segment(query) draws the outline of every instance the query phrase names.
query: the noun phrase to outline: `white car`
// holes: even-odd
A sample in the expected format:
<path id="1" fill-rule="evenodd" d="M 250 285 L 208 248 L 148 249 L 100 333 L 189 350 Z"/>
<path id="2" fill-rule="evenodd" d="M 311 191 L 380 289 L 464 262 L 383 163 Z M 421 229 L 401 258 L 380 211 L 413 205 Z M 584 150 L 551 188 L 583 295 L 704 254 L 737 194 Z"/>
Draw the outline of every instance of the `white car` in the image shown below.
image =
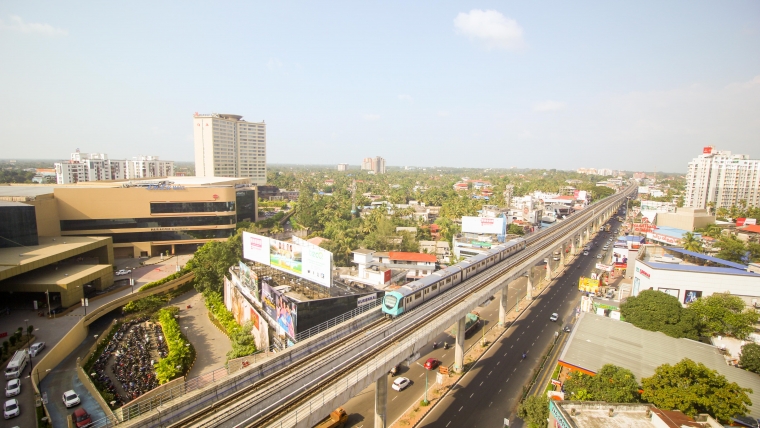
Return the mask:
<path id="1" fill-rule="evenodd" d="M 397 391 L 400 391 L 404 389 L 411 384 L 411 380 L 405 377 L 398 377 L 393 383 L 391 388 Z"/>
<path id="2" fill-rule="evenodd" d="M 8 381 L 6 386 L 5 393 L 6 397 L 12 397 L 17 395 L 20 394 L 21 388 L 21 383 L 20 379 L 16 378 L 9 381 Z"/>
<path id="3" fill-rule="evenodd" d="M 30 346 L 30 356 L 32 357 L 36 357 L 45 347 L 45 343 L 43 342 L 36 342 Z"/>
<path id="4" fill-rule="evenodd" d="M 584 251 L 583 254 L 585 256 L 589 254 L 588 251 Z"/>
<path id="5" fill-rule="evenodd" d="M 115 272 L 115 274 L 116 276 L 127 275 L 131 273 L 132 271 L 128 269 L 122 269 Z"/>
<path id="6" fill-rule="evenodd" d="M 68 391 L 64 392 L 62 398 L 66 408 L 69 408 L 77 405 L 80 403 L 80 399 L 73 389 Z"/>
<path id="7" fill-rule="evenodd" d="M 550 317 L 550 321 L 555 322 L 558 320 L 558 313 L 552 313 L 552 315 Z"/>
<path id="8" fill-rule="evenodd" d="M 20 410 L 19 404 L 17 399 L 7 400 L 4 404 L 4 418 L 9 419 L 13 417 L 19 416 Z"/>
<path id="9" fill-rule="evenodd" d="M 602 258 L 602 254 L 598 254 L 597 257 L 597 259 L 601 259 Z"/>

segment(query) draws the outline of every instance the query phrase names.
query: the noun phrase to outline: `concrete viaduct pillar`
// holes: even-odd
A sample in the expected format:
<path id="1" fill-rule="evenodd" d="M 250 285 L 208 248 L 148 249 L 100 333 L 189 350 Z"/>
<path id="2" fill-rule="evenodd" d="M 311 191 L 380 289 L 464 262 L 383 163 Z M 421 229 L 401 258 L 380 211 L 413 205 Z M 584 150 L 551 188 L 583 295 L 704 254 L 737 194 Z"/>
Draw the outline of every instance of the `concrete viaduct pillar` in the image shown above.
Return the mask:
<path id="1" fill-rule="evenodd" d="M 457 372 L 462 372 L 463 370 L 464 353 L 465 337 L 466 317 L 462 317 L 458 322 L 456 339 L 455 346 L 455 355 L 454 370 Z"/>
<path id="2" fill-rule="evenodd" d="M 549 259 L 547 257 L 546 268 L 546 280 L 549 281 L 550 281 L 552 276 L 551 271 L 551 264 Z"/>
<path id="3" fill-rule="evenodd" d="M 563 243 L 560 248 L 560 266 L 563 267 L 564 267 L 566 262 L 565 257 L 565 243 Z"/>
<path id="4" fill-rule="evenodd" d="M 527 278 L 527 286 L 526 299 L 527 301 L 531 301 L 533 297 L 533 284 L 532 279 L 531 272 L 530 270 L 525 274 Z"/>
<path id="5" fill-rule="evenodd" d="M 386 428 L 387 389 L 387 383 L 386 374 L 385 374 L 375 381 L 375 403 L 374 426 L 378 428 Z"/>
<path id="6" fill-rule="evenodd" d="M 577 253 L 576 241 L 576 237 L 574 235 L 571 240 L 571 253 L 572 255 L 576 255 Z"/>
<path id="7" fill-rule="evenodd" d="M 499 320 L 498 324 L 500 327 L 504 327 L 506 323 L 506 316 L 508 305 L 508 286 L 505 285 L 501 290 L 499 294 Z"/>

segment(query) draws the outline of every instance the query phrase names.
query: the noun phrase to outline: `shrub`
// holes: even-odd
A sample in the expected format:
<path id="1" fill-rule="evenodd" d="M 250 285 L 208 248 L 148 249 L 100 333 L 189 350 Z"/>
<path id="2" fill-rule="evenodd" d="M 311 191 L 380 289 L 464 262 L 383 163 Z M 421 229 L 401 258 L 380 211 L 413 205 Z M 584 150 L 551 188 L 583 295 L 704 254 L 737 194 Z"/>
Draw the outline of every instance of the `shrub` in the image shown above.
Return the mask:
<path id="1" fill-rule="evenodd" d="M 137 300 L 129 302 L 123 307 L 122 311 L 126 314 L 138 312 L 147 312 L 151 313 L 154 312 L 166 304 L 168 300 L 166 296 L 153 295 Z"/>
<path id="2" fill-rule="evenodd" d="M 144 285 L 139 288 L 138 291 L 144 291 L 164 284 L 170 281 L 177 279 L 186 274 L 190 272 L 186 265 L 180 271 L 161 279 Z"/>
<path id="3" fill-rule="evenodd" d="M 179 312 L 179 308 L 175 307 L 162 308 L 158 313 L 158 320 L 161 326 L 168 349 L 168 354 L 166 358 L 162 358 L 158 363 L 156 369 L 156 375 L 160 384 L 164 384 L 175 378 L 186 371 L 192 363 L 193 359 L 193 353 L 192 346 L 185 346 L 190 344 L 182 334 L 178 323 L 175 317 Z"/>
<path id="4" fill-rule="evenodd" d="M 10 346 L 15 346 L 15 345 L 17 341 L 16 334 L 9 336 Z"/>
<path id="5" fill-rule="evenodd" d="M 216 321 L 231 341 L 232 349 L 227 355 L 228 360 L 252 354 L 256 352 L 255 340 L 250 333 L 252 329 L 252 323 L 248 323 L 244 326 L 240 326 L 235 320 L 233 315 L 226 307 L 223 302 L 222 296 L 218 293 L 213 291 L 207 291 L 204 295 L 206 305 L 212 318 L 212 321 Z"/>

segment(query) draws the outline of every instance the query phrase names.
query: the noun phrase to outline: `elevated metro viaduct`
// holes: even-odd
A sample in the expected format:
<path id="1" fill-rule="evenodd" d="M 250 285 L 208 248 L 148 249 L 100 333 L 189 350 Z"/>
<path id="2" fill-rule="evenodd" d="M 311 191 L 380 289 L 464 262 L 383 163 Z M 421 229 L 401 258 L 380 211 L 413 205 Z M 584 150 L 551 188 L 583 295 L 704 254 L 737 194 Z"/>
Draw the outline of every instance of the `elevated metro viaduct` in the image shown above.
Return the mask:
<path id="1" fill-rule="evenodd" d="M 560 251 L 560 265 L 566 264 L 566 250 L 575 255 L 592 236 L 617 210 L 635 188 L 631 187 L 571 217 L 559 225 L 527 238 L 528 248 L 392 322 L 376 324 L 365 322 L 366 328 L 357 328 L 357 320 L 349 328 L 354 336 L 340 337 L 331 331 L 290 348 L 276 357 L 244 371 L 224 383 L 211 386 L 188 397 L 158 407 L 157 411 L 125 422 L 125 426 L 171 427 L 188 426 L 201 427 L 236 426 L 313 427 L 331 411 L 375 382 L 375 427 L 386 427 L 387 375 L 392 367 L 407 359 L 453 324 L 458 324 L 455 348 L 455 369 L 461 370 L 464 365 L 464 332 L 465 316 L 487 298 L 499 296 L 499 324 L 504 326 L 508 307 L 507 284 L 527 274 L 536 263 L 552 256 L 555 251 Z M 532 282 L 529 275 L 527 299 L 532 299 Z M 324 357 L 309 359 L 305 357 L 324 352 Z M 379 318 L 379 314 L 374 311 L 363 316 Z M 284 372 L 284 380 L 269 380 Z M 547 266 L 547 279 L 552 277 L 553 271 Z M 332 344 L 325 339 L 332 334 Z M 301 365 L 300 359 L 310 360 Z"/>

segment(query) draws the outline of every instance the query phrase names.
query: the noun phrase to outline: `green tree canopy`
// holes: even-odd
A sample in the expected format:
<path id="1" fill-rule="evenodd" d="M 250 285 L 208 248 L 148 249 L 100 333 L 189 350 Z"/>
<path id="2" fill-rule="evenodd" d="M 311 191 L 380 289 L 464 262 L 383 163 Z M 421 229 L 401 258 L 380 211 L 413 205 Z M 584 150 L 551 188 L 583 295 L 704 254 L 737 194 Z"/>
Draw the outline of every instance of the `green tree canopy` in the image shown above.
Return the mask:
<path id="1" fill-rule="evenodd" d="M 744 300 L 740 297 L 732 295 L 729 293 L 716 293 L 711 296 L 700 298 L 690 305 L 690 309 L 696 314 L 700 324 L 704 325 L 705 333 L 712 335 L 728 335 L 743 339 L 754 331 L 754 326 L 760 319 L 760 315 L 753 310 L 747 309 Z"/>
<path id="2" fill-rule="evenodd" d="M 721 259 L 738 263 L 745 263 L 745 258 L 747 255 L 747 251 L 746 244 L 732 235 L 724 235 L 718 240 L 717 245 L 720 249 L 720 250 L 716 256 Z"/>
<path id="3" fill-rule="evenodd" d="M 743 369 L 754 372 L 755 373 L 760 374 L 760 345 L 753 343 L 748 343 L 743 346 L 741 350 L 741 356 L 739 364 Z"/>
<path id="4" fill-rule="evenodd" d="M 683 235 L 682 241 L 682 245 L 685 250 L 700 253 L 704 252 L 703 245 L 701 239 L 697 238 L 695 234 L 691 232 L 688 232 Z"/>
<path id="5" fill-rule="evenodd" d="M 669 410 L 679 410 L 685 414 L 693 417 L 700 413 L 707 413 L 713 416 L 721 422 L 728 422 L 732 416 L 745 415 L 751 402 L 747 394 L 753 392 L 749 389 L 743 388 L 733 382 L 728 382 L 724 376 L 700 363 L 696 363 L 689 359 L 684 359 L 675 365 L 665 364 L 657 368 L 653 376 L 642 379 L 642 399 L 662 409 Z"/>
<path id="6" fill-rule="evenodd" d="M 643 290 L 636 296 L 629 297 L 621 306 L 621 314 L 626 321 L 640 328 L 651 331 L 660 331 L 672 337 L 681 338 L 685 337 L 695 340 L 699 338 L 699 327 L 695 313 L 683 307 L 677 298 L 660 291 L 650 290 Z"/>
<path id="7" fill-rule="evenodd" d="M 543 394 L 539 396 L 529 396 L 522 402 L 518 408 L 518 415 L 526 424 L 528 428 L 545 428 L 549 417 L 549 398 Z"/>
<path id="8" fill-rule="evenodd" d="M 639 401 L 639 386 L 634 375 L 630 370 L 616 366 L 611 364 L 607 364 L 602 367 L 596 375 L 592 376 L 579 372 L 574 372 L 565 382 L 563 386 L 570 399 L 582 401 L 601 401 L 621 403 L 630 403 Z"/>
<path id="9" fill-rule="evenodd" d="M 195 274 L 195 288 L 200 292 L 205 292 L 207 290 L 212 290 L 218 293 L 222 292 L 224 278 L 228 271 L 229 267 L 236 263 L 239 259 L 228 242 L 209 241 L 202 247 L 196 251 L 193 257 L 188 263 L 186 268 L 192 270 Z"/>

